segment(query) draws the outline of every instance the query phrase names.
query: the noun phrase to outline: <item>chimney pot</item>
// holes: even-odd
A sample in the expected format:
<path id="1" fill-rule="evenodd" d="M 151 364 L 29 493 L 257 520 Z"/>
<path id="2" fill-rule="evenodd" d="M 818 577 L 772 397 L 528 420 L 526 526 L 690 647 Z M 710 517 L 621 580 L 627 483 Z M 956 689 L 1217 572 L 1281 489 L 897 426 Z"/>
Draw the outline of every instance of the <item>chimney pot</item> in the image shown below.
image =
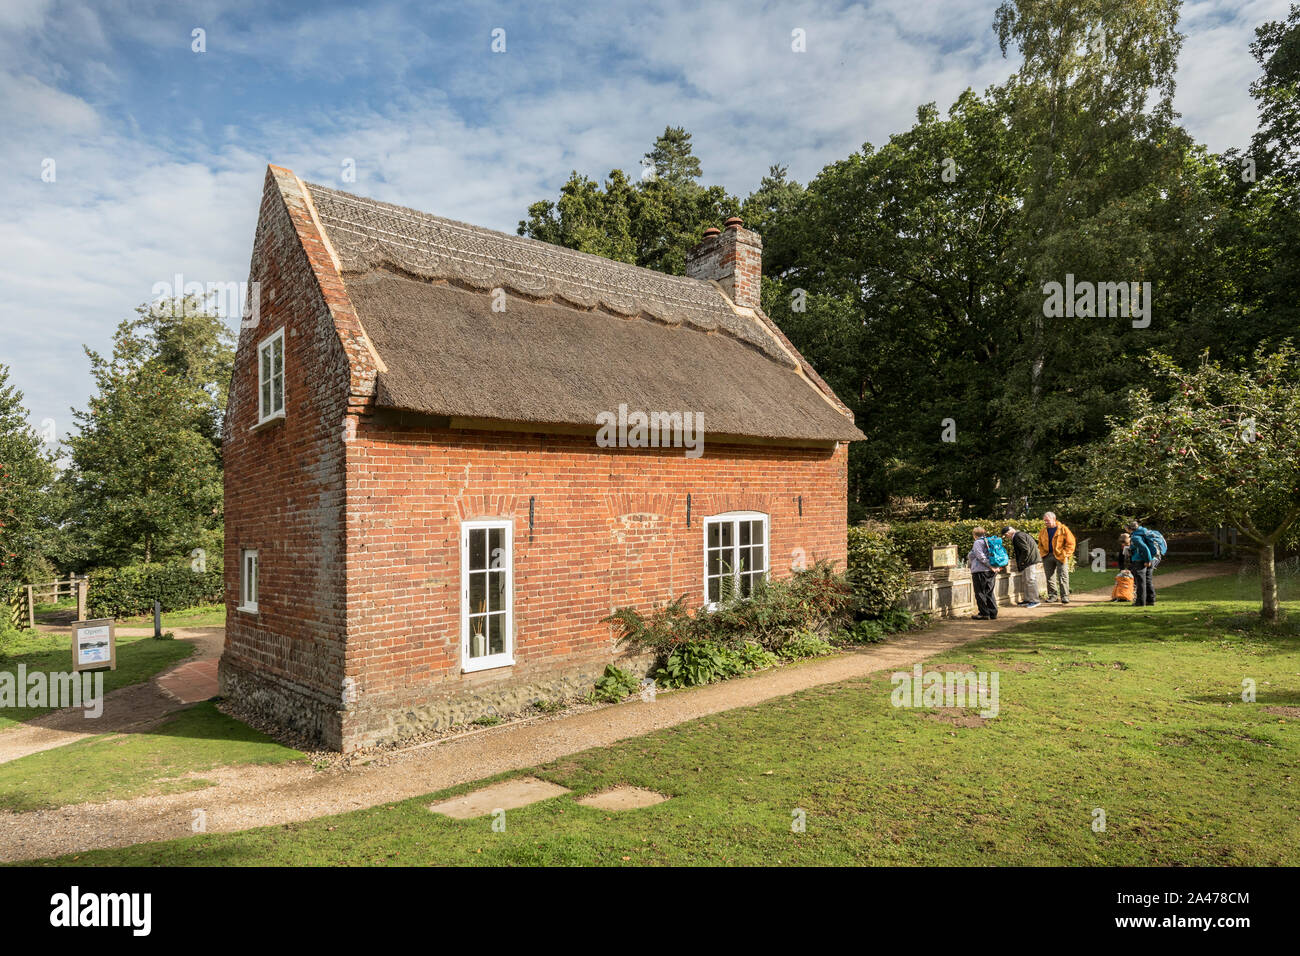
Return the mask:
<path id="1" fill-rule="evenodd" d="M 714 236 L 720 235 L 721 231 L 718 227 L 709 227 L 704 230 L 703 237 L 707 239 Z"/>
<path id="2" fill-rule="evenodd" d="M 739 216 L 734 216 L 727 219 L 724 224 L 727 229 L 740 229 L 743 225 L 743 221 Z"/>

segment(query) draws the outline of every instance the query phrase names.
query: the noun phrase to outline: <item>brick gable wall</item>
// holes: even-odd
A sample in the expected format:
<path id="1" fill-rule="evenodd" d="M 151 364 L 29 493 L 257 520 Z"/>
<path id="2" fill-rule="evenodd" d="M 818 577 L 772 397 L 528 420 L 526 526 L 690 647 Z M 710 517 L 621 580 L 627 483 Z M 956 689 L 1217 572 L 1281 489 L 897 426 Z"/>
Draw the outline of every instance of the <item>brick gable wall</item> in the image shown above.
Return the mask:
<path id="1" fill-rule="evenodd" d="M 341 706 L 345 644 L 345 414 L 358 404 L 356 393 L 364 390 L 365 357 L 356 357 L 357 345 L 340 332 L 337 309 L 347 306 L 341 283 L 323 286 L 317 274 L 329 275 L 329 255 L 317 235 L 301 189 L 292 175 L 272 168 L 267 177 L 250 271 L 250 290 L 260 288 L 258 325 L 241 330 L 230 390 L 223 446 L 225 477 L 225 566 L 227 615 L 226 642 L 220 665 L 221 692 L 333 747 L 341 746 Z M 258 419 L 257 344 L 282 327 L 285 331 L 285 419 L 253 431 Z M 239 610 L 241 549 L 259 549 L 259 610 L 254 616 Z"/>

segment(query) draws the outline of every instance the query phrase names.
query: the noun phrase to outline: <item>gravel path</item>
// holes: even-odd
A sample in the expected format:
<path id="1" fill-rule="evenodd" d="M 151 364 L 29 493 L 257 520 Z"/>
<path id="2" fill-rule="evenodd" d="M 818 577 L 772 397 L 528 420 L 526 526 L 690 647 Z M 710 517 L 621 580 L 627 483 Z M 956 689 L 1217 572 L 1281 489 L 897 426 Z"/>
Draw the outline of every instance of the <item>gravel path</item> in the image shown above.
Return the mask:
<path id="1" fill-rule="evenodd" d="M 98 718 L 88 718 L 82 708 L 68 708 L 51 712 L 0 732 L 0 763 L 61 746 L 95 735 L 143 730 L 155 725 L 172 713 L 194 702 L 194 694 L 178 694 L 172 688 L 176 675 L 189 675 L 196 668 L 213 668 L 224 644 L 224 628 L 174 629 L 176 639 L 192 643 L 196 647 L 193 655 L 154 676 L 150 681 L 121 688 L 105 695 L 102 713 Z M 152 629 L 117 629 L 118 636 L 152 635 Z M 182 686 L 189 689 L 194 682 L 185 680 Z M 44 627 L 50 633 L 60 633 L 59 629 Z M 216 693 L 214 677 L 212 690 L 207 697 Z M 71 628 L 65 628 L 67 635 L 71 638 Z"/>
<path id="2" fill-rule="evenodd" d="M 205 810 L 207 832 L 225 832 L 300 821 L 409 798 L 511 770 L 518 770 L 723 711 L 751 705 L 812 687 L 866 676 L 878 671 L 906 668 L 962 644 L 1001 632 L 1034 617 L 1073 612 L 1073 607 L 1108 601 L 1108 589 L 1074 595 L 1071 608 L 1045 604 L 1035 611 L 1003 607 L 996 621 L 951 620 L 874 646 L 703 687 L 660 695 L 655 702 L 634 701 L 571 715 L 485 729 L 389 753 L 367 765 L 320 771 L 301 765 L 231 767 L 201 774 L 218 785 L 205 790 L 22 813 L 0 813 L 0 861 L 14 861 L 189 836 L 195 810 Z M 1209 564 L 1159 576 L 1162 586 L 1232 572 L 1233 565 Z"/>

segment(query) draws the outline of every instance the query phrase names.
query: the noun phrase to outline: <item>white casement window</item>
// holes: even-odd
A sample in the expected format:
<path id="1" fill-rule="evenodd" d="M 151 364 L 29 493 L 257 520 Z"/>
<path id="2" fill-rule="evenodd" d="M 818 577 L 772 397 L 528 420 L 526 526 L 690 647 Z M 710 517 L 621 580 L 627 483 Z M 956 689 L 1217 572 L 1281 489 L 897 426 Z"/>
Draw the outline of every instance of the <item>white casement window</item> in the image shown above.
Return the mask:
<path id="1" fill-rule="evenodd" d="M 512 535 L 513 523 L 508 518 L 463 522 L 461 538 L 462 597 L 462 667 L 466 672 L 513 665 L 513 621 L 512 604 L 513 586 Z"/>
<path id="2" fill-rule="evenodd" d="M 285 416 L 284 353 L 284 331 L 282 327 L 258 346 L 259 364 L 259 408 L 258 425 Z"/>
<path id="3" fill-rule="evenodd" d="M 704 522 L 705 547 L 704 578 L 706 602 L 712 608 L 734 599 L 747 597 L 752 593 L 755 582 L 766 577 L 768 572 L 768 515 L 756 512 L 734 512 L 706 518 Z"/>
<path id="4" fill-rule="evenodd" d="M 251 613 L 258 612 L 258 579 L 259 563 L 257 550 L 245 549 L 241 551 L 240 602 L 238 610 Z"/>

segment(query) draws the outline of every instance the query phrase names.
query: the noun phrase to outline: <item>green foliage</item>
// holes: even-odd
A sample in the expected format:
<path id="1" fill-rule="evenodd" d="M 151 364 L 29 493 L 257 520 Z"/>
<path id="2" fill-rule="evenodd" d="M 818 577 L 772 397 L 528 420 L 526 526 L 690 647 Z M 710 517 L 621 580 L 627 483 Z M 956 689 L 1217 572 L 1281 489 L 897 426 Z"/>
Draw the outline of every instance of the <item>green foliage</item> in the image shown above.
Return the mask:
<path id="1" fill-rule="evenodd" d="M 518 228 L 518 234 L 672 274 L 684 273 L 686 253 L 698 244 L 707 225 L 718 225 L 739 210 L 741 204 L 720 186 L 704 187 L 699 182 L 702 172 L 698 158 L 693 153 L 690 133 L 679 127 L 667 127 L 645 156 L 642 173 L 632 182 L 623 170 L 612 170 L 603 187 L 574 170 L 556 201 L 544 200 L 532 204 Z M 752 207 L 756 214 L 780 206 L 785 199 L 783 172 Z"/>
<path id="2" fill-rule="evenodd" d="M 160 600 L 163 611 L 175 611 L 200 605 L 215 603 L 224 600 L 224 580 L 221 568 L 210 565 L 202 572 L 194 571 L 189 563 L 171 562 L 129 566 L 124 568 L 102 568 L 89 571 L 90 581 L 87 612 L 91 618 L 119 618 L 151 613 L 155 599 Z"/>
<path id="3" fill-rule="evenodd" d="M 834 649 L 829 641 L 818 635 L 808 631 L 802 631 L 796 633 L 787 639 L 780 647 L 777 652 L 778 656 L 786 660 L 794 660 L 830 654 Z"/>
<path id="4" fill-rule="evenodd" d="M 605 669 L 603 676 L 596 682 L 594 690 L 590 696 L 595 701 L 612 703 L 620 701 L 639 689 L 639 682 L 636 677 L 612 664 L 608 664 Z"/>
<path id="5" fill-rule="evenodd" d="M 66 567 L 82 569 L 97 565 L 124 565 L 186 555 L 194 548 L 210 548 L 221 531 L 220 425 L 231 361 L 230 334 L 220 319 L 190 297 L 138 308 L 139 318 L 118 326 L 111 358 L 87 349 L 97 389 L 86 410 L 73 413 L 80 430 L 67 439 L 72 465 L 59 482 L 64 515 L 60 561 Z"/>
<path id="6" fill-rule="evenodd" d="M 41 438 L 28 426 L 27 411 L 22 405 L 22 394 L 9 383 L 9 368 L 0 364 L 0 621 L 7 617 L 9 599 L 17 585 L 49 577 L 48 568 L 43 559 L 48 547 L 52 523 L 52 501 L 48 492 L 54 476 L 53 458 L 42 446 Z"/>
<path id="7" fill-rule="evenodd" d="M 848 528 L 848 578 L 858 603 L 858 613 L 867 617 L 878 617 L 894 607 L 906 592 L 908 567 L 895 540 L 882 531 L 856 526 Z"/>
<path id="8" fill-rule="evenodd" d="M 1155 380 L 1169 383 L 1170 399 L 1157 401 L 1143 388 L 1134 394 L 1128 416 L 1110 420 L 1111 430 L 1105 440 L 1067 455 L 1081 475 L 1080 499 L 1116 518 L 1157 514 L 1182 516 L 1208 532 L 1222 525 L 1236 528 L 1258 551 L 1261 569 L 1263 615 L 1275 621 L 1279 612 L 1274 566 L 1274 555 L 1300 521 L 1300 354 L 1288 344 L 1274 350 L 1259 349 L 1253 367 L 1237 371 L 1205 358 L 1191 370 L 1183 370 L 1167 356 L 1153 354 L 1151 364 Z"/>
<path id="9" fill-rule="evenodd" d="M 1007 523 L 1036 537 L 1043 526 L 1042 519 L 1014 518 L 1016 519 L 987 518 L 956 521 L 943 521 L 921 520 L 895 523 L 889 526 L 888 536 L 911 570 L 927 570 L 931 567 L 932 549 L 952 544 L 958 547 L 959 561 L 968 552 L 972 544 L 974 528 L 982 526 L 991 534 L 998 534 Z"/>

